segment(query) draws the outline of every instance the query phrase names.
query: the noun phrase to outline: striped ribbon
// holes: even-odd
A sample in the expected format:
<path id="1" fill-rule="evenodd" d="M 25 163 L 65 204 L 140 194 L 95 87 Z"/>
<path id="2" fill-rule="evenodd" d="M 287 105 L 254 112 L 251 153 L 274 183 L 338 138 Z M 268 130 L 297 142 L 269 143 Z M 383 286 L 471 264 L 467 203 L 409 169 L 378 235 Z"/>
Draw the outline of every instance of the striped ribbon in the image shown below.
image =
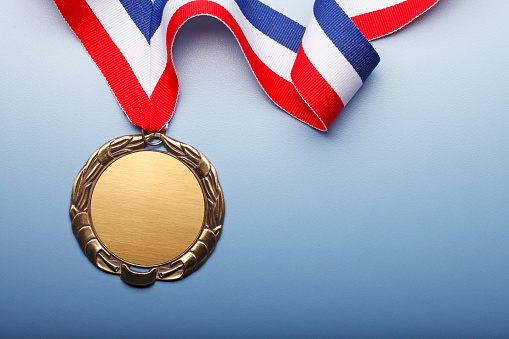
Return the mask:
<path id="1" fill-rule="evenodd" d="M 439 0 L 316 0 L 307 28 L 257 0 L 54 0 L 64 18 L 81 41 L 107 80 L 122 108 L 131 122 L 149 132 L 165 130 L 174 112 L 178 95 L 179 85 L 172 58 L 172 45 L 179 28 L 190 18 L 201 15 L 213 16 L 222 21 L 235 35 L 259 83 L 274 103 L 296 118 L 320 130 L 326 130 L 381 60 L 369 41 L 396 31 L 432 7 Z"/>

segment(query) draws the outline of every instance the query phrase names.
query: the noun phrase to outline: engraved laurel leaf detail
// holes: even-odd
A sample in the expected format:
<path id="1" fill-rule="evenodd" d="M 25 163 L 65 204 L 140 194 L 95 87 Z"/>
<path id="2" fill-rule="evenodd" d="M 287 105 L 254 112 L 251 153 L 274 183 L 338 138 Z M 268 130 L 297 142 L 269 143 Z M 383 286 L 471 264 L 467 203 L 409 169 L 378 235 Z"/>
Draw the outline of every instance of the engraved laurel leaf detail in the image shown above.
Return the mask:
<path id="1" fill-rule="evenodd" d="M 202 265 L 214 249 L 220 235 L 224 218 L 224 199 L 215 170 L 206 157 L 192 147 L 160 134 L 160 138 L 168 153 L 187 165 L 194 172 L 202 187 L 206 202 L 204 229 L 197 240 L 188 252 L 171 262 L 158 266 L 157 280 L 175 280 L 180 279 L 192 273 Z M 120 259 L 114 257 L 105 249 L 97 238 L 90 221 L 90 215 L 88 209 L 90 202 L 93 185 L 107 166 L 112 162 L 126 154 L 145 148 L 146 144 L 142 136 L 127 136 L 114 139 L 104 145 L 92 155 L 80 171 L 74 183 L 71 198 L 71 204 L 69 212 L 73 227 L 73 231 L 83 251 L 92 263 L 104 271 L 116 274 L 121 274 L 120 266 L 125 265 Z"/>
<path id="2" fill-rule="evenodd" d="M 111 258 L 111 254 L 107 252 L 97 239 L 95 233 L 93 232 L 87 212 L 92 187 L 94 182 L 99 176 L 107 164 L 126 152 L 145 147 L 142 138 L 130 136 L 115 139 L 104 145 L 92 155 L 80 171 L 74 183 L 71 197 L 70 216 L 73 226 L 73 231 L 82 250 L 93 264 L 105 271 L 111 273 L 118 273 L 119 267 L 115 259 Z"/>
<path id="3" fill-rule="evenodd" d="M 197 174 L 203 162 L 207 163 L 203 167 L 208 169 L 208 173 L 202 173 L 206 176 L 200 179 L 204 192 L 207 203 L 205 214 L 205 228 L 200 238 L 186 255 L 180 259 L 184 266 L 184 271 L 182 277 L 189 275 L 201 266 L 214 249 L 220 235 L 224 218 L 224 200 L 217 176 L 214 168 L 207 158 L 194 148 L 163 135 L 162 137 L 163 143 L 168 152 L 173 155 L 193 169 Z"/>

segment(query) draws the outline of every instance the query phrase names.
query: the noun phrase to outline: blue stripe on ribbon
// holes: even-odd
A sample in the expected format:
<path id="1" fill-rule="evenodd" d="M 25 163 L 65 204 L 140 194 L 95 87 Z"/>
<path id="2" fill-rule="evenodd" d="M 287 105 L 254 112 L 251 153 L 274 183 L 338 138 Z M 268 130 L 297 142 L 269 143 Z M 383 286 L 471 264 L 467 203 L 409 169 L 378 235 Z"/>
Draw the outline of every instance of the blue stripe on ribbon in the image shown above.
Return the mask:
<path id="1" fill-rule="evenodd" d="M 260 31 L 285 47 L 297 53 L 299 48 L 306 28 L 279 12 L 264 4 L 257 0 L 235 0 L 244 15 L 249 22 Z"/>
<path id="2" fill-rule="evenodd" d="M 168 0 L 158 0 L 153 4 L 151 0 L 120 0 L 120 2 L 123 6 L 128 14 L 144 36 L 149 44 L 152 37 L 161 24 L 164 8 Z"/>
<path id="3" fill-rule="evenodd" d="M 152 37 L 159 27 L 161 25 L 164 9 L 168 1 L 169 0 L 158 0 L 154 3 L 152 15 L 151 36 Z"/>
<path id="4" fill-rule="evenodd" d="M 282 45 L 296 53 L 300 46 L 305 30 L 303 26 L 277 11 L 257 0 L 235 0 L 244 15 L 249 22 L 260 31 Z M 162 15 L 168 0 L 158 0 L 154 3 L 150 0 L 119 0 L 128 14 L 149 43 L 153 35 L 160 25 L 162 21 Z"/>
<path id="5" fill-rule="evenodd" d="M 380 60 L 379 56 L 375 50 L 351 20 L 334 0 L 316 0 L 314 7 L 314 14 L 316 19 L 323 30 L 328 37 L 353 67 L 359 75 L 363 82 L 367 79 Z"/>

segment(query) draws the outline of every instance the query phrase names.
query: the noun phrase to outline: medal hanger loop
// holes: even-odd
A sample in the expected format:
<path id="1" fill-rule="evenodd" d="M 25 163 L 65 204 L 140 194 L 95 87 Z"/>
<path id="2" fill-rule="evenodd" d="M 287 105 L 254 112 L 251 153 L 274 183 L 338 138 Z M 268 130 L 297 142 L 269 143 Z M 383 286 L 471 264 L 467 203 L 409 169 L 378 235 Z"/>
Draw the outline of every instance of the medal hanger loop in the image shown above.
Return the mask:
<path id="1" fill-rule="evenodd" d="M 157 132 L 155 133 L 151 133 L 147 135 L 144 129 L 141 129 L 141 135 L 145 144 L 151 146 L 155 147 L 160 146 L 163 142 L 161 138 L 161 133 Z M 159 139 L 159 141 L 154 143 L 152 141 L 153 139 L 157 139 L 155 138 Z"/>

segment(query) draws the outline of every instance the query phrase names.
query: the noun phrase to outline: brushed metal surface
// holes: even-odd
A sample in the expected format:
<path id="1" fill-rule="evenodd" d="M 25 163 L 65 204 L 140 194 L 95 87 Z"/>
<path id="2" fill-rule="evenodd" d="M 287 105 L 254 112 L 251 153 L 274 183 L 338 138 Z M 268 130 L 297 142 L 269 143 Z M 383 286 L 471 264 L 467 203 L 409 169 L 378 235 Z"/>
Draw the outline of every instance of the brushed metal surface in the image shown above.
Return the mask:
<path id="1" fill-rule="evenodd" d="M 204 217 L 204 199 L 202 190 L 198 180 L 186 165 L 166 153 L 147 150 L 129 154 L 114 161 L 106 168 L 97 181 L 91 195 L 91 220 L 99 239 L 108 250 L 117 257 L 135 265 L 146 266 L 159 265 L 172 260 L 181 255 L 194 243 L 201 233 Z"/>

